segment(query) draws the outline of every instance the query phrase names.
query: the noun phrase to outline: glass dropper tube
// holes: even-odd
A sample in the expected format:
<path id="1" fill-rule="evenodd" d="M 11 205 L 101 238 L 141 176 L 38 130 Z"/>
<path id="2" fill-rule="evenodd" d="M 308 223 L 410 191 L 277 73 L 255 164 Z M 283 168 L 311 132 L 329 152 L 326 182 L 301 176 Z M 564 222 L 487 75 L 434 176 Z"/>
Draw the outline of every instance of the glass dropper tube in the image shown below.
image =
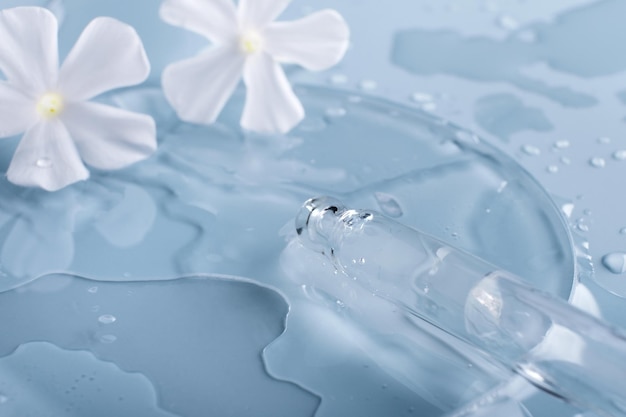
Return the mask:
<path id="1" fill-rule="evenodd" d="M 348 209 L 337 200 L 327 197 L 307 200 L 296 219 L 296 230 L 304 246 L 324 254 L 331 260 L 338 271 L 373 294 L 399 306 L 408 314 L 419 318 L 473 345 L 538 387 L 583 408 L 611 416 L 626 416 L 626 337 L 623 332 L 577 309 L 566 302 L 529 286 L 523 280 L 436 238 L 403 225 L 373 211 Z"/>

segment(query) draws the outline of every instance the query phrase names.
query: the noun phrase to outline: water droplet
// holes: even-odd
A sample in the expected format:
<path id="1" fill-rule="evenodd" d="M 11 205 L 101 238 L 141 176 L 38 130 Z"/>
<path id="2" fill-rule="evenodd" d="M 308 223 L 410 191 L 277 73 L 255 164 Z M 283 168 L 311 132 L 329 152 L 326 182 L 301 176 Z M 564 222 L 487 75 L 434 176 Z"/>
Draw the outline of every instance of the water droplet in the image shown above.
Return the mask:
<path id="1" fill-rule="evenodd" d="M 589 164 L 594 167 L 597 168 L 604 168 L 606 164 L 606 163 L 605 159 L 600 157 L 594 157 L 589 160 Z"/>
<path id="2" fill-rule="evenodd" d="M 581 231 L 582 232 L 587 232 L 589 231 L 589 227 L 586 223 L 584 219 L 583 220 L 582 218 L 577 220 L 576 225 L 577 230 Z"/>
<path id="3" fill-rule="evenodd" d="M 336 118 L 345 116 L 347 112 L 345 108 L 339 107 L 333 107 L 332 108 L 328 108 L 325 112 L 326 116 Z"/>
<path id="4" fill-rule="evenodd" d="M 375 192 L 374 196 L 382 212 L 388 216 L 395 218 L 403 216 L 403 211 L 400 205 L 397 201 L 392 195 L 385 193 L 379 192 Z"/>
<path id="5" fill-rule="evenodd" d="M 110 334 L 107 334 L 100 336 L 99 340 L 101 341 L 99 342 L 106 344 L 110 344 L 114 343 L 117 339 L 118 338 L 114 335 Z"/>
<path id="6" fill-rule="evenodd" d="M 519 22 L 515 19 L 512 17 L 508 15 L 502 15 L 498 17 L 497 22 L 500 27 L 506 30 L 510 30 L 511 31 L 515 30 L 519 28 Z"/>
<path id="7" fill-rule="evenodd" d="M 90 287 L 87 291 L 90 293 L 94 294 L 98 292 L 98 287 L 96 286 L 92 286 L 94 287 Z"/>
<path id="8" fill-rule="evenodd" d="M 342 84 L 346 84 L 348 81 L 348 76 L 344 74 L 336 74 L 332 76 L 331 76 L 329 81 L 330 81 L 331 84 L 339 85 Z"/>
<path id="9" fill-rule="evenodd" d="M 572 215 L 573 211 L 575 207 L 574 204 L 570 203 L 566 203 L 561 206 L 562 213 L 563 212 L 567 218 L 570 218 Z"/>
<path id="10" fill-rule="evenodd" d="M 560 140 L 554 143 L 554 148 L 557 149 L 565 149 L 570 147 L 571 145 L 571 143 L 569 141 L 565 140 Z"/>
<path id="11" fill-rule="evenodd" d="M 626 235 L 626 227 L 624 227 L 620 229 L 619 233 L 623 235 Z"/>
<path id="12" fill-rule="evenodd" d="M 0 405 L 7 403 L 9 400 L 9 399 L 6 395 L 2 394 L 0 394 Z"/>
<path id="13" fill-rule="evenodd" d="M 626 253 L 615 252 L 606 255 L 602 258 L 602 262 L 605 267 L 612 273 L 617 274 L 622 274 L 626 273 Z"/>
<path id="14" fill-rule="evenodd" d="M 115 316 L 108 314 L 104 314 L 106 315 L 101 315 L 98 319 L 99 322 L 105 324 L 109 324 L 113 323 L 117 320 Z"/>
<path id="15" fill-rule="evenodd" d="M 433 96 L 429 94 L 420 92 L 416 92 L 411 95 L 411 100 L 415 102 L 420 103 L 432 102 L 433 100 Z"/>
<path id="16" fill-rule="evenodd" d="M 42 168 L 48 168 L 52 166 L 52 162 L 50 158 L 44 157 L 42 158 L 37 159 L 36 164 L 37 167 Z"/>
<path id="17" fill-rule="evenodd" d="M 607 144 L 611 143 L 611 138 L 607 137 L 601 137 L 597 139 L 597 142 L 600 144 Z"/>
<path id="18" fill-rule="evenodd" d="M 453 252 L 452 251 L 451 249 L 447 247 L 440 247 L 442 248 L 438 248 L 435 252 L 435 255 L 439 261 L 442 261 Z M 428 286 L 427 285 L 424 292 L 428 292 Z"/>
<path id="19" fill-rule="evenodd" d="M 525 154 L 533 156 L 540 155 L 541 153 L 540 149 L 532 145 L 523 145 L 521 148 L 521 149 Z"/>
<path id="20" fill-rule="evenodd" d="M 549 165 L 546 169 L 548 173 L 553 173 L 553 174 L 558 172 L 559 171 L 559 167 L 555 165 Z"/>
<path id="21" fill-rule="evenodd" d="M 562 164 L 566 165 L 570 165 L 571 163 L 571 162 L 570 158 L 564 156 L 559 159 Z"/>
<path id="22" fill-rule="evenodd" d="M 622 161 L 626 160 L 626 150 L 618 150 L 613 153 L 613 158 L 616 160 Z"/>
<path id="23" fill-rule="evenodd" d="M 375 90 L 378 86 L 377 82 L 372 80 L 363 80 L 359 85 L 360 89 L 368 91 Z"/>

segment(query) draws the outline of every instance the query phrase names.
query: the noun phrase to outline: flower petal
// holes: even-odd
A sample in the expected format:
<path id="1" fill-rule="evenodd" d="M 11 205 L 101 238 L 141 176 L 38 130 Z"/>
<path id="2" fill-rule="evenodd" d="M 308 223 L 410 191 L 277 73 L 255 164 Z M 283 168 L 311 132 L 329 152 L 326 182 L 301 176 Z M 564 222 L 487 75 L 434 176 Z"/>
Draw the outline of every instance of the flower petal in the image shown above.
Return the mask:
<path id="1" fill-rule="evenodd" d="M 36 124 L 27 131 L 17 148 L 7 172 L 8 180 L 15 184 L 25 186 L 37 186 L 49 191 L 55 191 L 75 182 L 89 178 L 89 173 L 83 164 L 76 148 L 66 128 L 59 119 L 43 121 Z"/>
<path id="2" fill-rule="evenodd" d="M 284 11 L 291 1 L 292 0 L 239 0 L 239 19 L 243 29 L 255 29 L 259 30 L 264 28 L 268 24 L 274 20 Z"/>
<path id="3" fill-rule="evenodd" d="M 272 133 L 277 132 L 284 133 L 290 130 L 303 119 L 305 113 L 302 105 L 294 93 L 284 72 L 278 63 L 265 53 L 258 53 L 249 58 L 244 70 L 244 79 L 247 89 L 247 94 L 241 124 L 246 129 L 266 133 Z"/>
<path id="4" fill-rule="evenodd" d="M 0 82 L 0 138 L 9 137 L 24 132 L 36 122 L 37 118 L 34 101 L 12 86 L 5 82 Z"/>
<path id="5" fill-rule="evenodd" d="M 89 23 L 67 57 L 61 68 L 59 76 L 59 90 L 63 95 L 72 100 L 86 100 L 112 89 L 134 85 L 141 83 L 148 77 L 150 70 L 150 65 L 141 40 L 135 30 L 130 26 L 117 20 L 106 17 L 99 17 Z"/>
<path id="6" fill-rule="evenodd" d="M 62 116 L 63 121 L 74 140 L 82 158 L 89 165 L 99 169 L 112 170 L 122 168 L 146 158 L 157 149 L 155 121 L 149 116 L 93 102 L 83 102 L 81 103 L 73 103 L 66 108 Z"/>
<path id="7" fill-rule="evenodd" d="M 57 20 L 53 14 L 46 9 L 38 7 L 18 7 L 0 11 L 0 70 L 11 83 L 29 95 L 36 96 L 44 93 L 56 83 L 58 71 L 58 48 L 57 44 L 58 28 Z"/>
<path id="8" fill-rule="evenodd" d="M 299 20 L 284 22 L 275 22 L 269 25 L 264 31 L 265 47 L 267 52 L 280 62 L 295 63 L 309 70 L 317 71 L 326 69 L 338 63 L 344 57 L 349 45 L 349 28 L 342 16 L 334 10 L 322 10 Z"/>
<path id="9" fill-rule="evenodd" d="M 160 7 L 160 16 L 166 22 L 172 25 L 182 27 L 206 37 L 211 41 L 215 43 L 223 43 L 235 36 L 238 27 L 236 9 L 232 0 L 206 0 L 202 1 L 194 0 L 165 0 Z"/>
<path id="10" fill-rule="evenodd" d="M 165 95 L 181 119 L 190 122 L 204 124 L 209 124 L 214 122 L 240 81 L 244 66 L 245 58 L 239 51 L 236 45 L 227 45 L 210 49 L 190 59 L 181 61 L 168 66 L 163 72 L 162 83 Z"/>

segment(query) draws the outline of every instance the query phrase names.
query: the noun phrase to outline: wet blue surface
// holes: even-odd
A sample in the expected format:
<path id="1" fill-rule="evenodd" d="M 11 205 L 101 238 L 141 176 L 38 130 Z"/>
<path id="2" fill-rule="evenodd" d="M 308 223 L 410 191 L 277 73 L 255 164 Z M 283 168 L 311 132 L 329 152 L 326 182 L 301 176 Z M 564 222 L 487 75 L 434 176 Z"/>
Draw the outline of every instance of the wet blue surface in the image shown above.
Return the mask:
<path id="1" fill-rule="evenodd" d="M 208 128 L 179 123 L 156 87 L 164 64 L 190 55 L 206 44 L 202 39 L 157 21 L 157 0 L 86 3 L 81 0 L 65 0 L 61 41 L 63 55 L 91 17 L 111 14 L 134 25 L 143 37 L 154 68 L 146 89 L 118 93 L 106 100 L 155 115 L 159 128 L 159 150 L 153 158 L 121 172 L 94 174 L 91 180 L 54 194 L 15 187 L 0 180 L 0 306 L 6 316 L 0 368 L 21 369 L 15 379 L 0 379 L 0 408 L 22 413 L 52 407 L 73 416 L 89 415 L 120 387 L 108 382 L 102 398 L 88 390 L 67 400 L 62 394 L 74 376 L 93 368 L 138 392 L 136 402 L 110 409 L 117 415 L 203 415 L 209 409 L 220 415 L 441 415 L 485 393 L 508 377 L 475 354 L 437 330 L 410 326 L 388 306 L 351 302 L 357 289 L 347 285 L 330 294 L 315 290 L 319 279 L 331 279 L 328 267 L 293 243 L 292 220 L 303 200 L 319 194 L 333 194 L 352 206 L 372 208 L 443 239 L 522 276 L 536 286 L 567 299 L 575 279 L 583 281 L 572 301 L 622 326 L 624 321 L 626 286 L 620 258 L 626 247 L 622 184 L 626 161 L 624 78 L 626 55 L 620 53 L 626 4 L 618 0 L 523 2 L 397 0 L 392 9 L 374 1 L 293 1 L 285 17 L 296 17 L 327 5 L 343 13 L 352 27 L 353 45 L 343 63 L 329 72 L 308 74 L 291 67 L 288 74 L 298 83 L 323 85 L 346 93 L 303 87 L 298 89 L 309 116 L 287 137 L 250 135 L 237 128 L 242 94 L 234 98 L 216 125 Z M 575 415 L 577 411 L 533 391 L 523 405 L 534 415 Z M 40 370 L 32 388 L 15 389 L 32 357 L 52 364 Z M 259 283 L 190 278 L 173 279 L 199 273 L 240 275 Z M 5 167 L 17 140 L 3 141 L 0 166 Z M 476 143 L 472 135 L 447 124 L 442 119 L 473 129 L 489 143 Z M 578 265 L 588 245 L 596 274 Z M 365 98 L 362 93 L 408 104 L 409 109 Z M 5 5 L 44 2 L 8 0 Z M 47 273 L 73 273 L 93 280 Z M 76 363 L 69 369 L 54 365 Z"/>

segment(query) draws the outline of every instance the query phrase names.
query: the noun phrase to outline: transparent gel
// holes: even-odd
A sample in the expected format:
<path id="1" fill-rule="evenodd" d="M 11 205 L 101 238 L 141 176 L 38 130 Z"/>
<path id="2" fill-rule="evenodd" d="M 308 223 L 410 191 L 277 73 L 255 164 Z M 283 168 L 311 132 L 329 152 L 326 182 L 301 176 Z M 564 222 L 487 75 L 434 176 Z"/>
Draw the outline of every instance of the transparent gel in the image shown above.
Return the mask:
<path id="1" fill-rule="evenodd" d="M 606 324 L 551 295 L 528 286 L 522 279 L 429 235 L 410 228 L 375 212 L 349 209 L 337 200 L 327 197 L 307 200 L 296 219 L 296 230 L 304 246 L 326 255 L 345 279 L 366 289 L 374 295 L 400 307 L 410 316 L 419 318 L 472 345 L 539 388 L 576 405 L 603 415 L 626 416 L 626 336 L 622 331 Z"/>

